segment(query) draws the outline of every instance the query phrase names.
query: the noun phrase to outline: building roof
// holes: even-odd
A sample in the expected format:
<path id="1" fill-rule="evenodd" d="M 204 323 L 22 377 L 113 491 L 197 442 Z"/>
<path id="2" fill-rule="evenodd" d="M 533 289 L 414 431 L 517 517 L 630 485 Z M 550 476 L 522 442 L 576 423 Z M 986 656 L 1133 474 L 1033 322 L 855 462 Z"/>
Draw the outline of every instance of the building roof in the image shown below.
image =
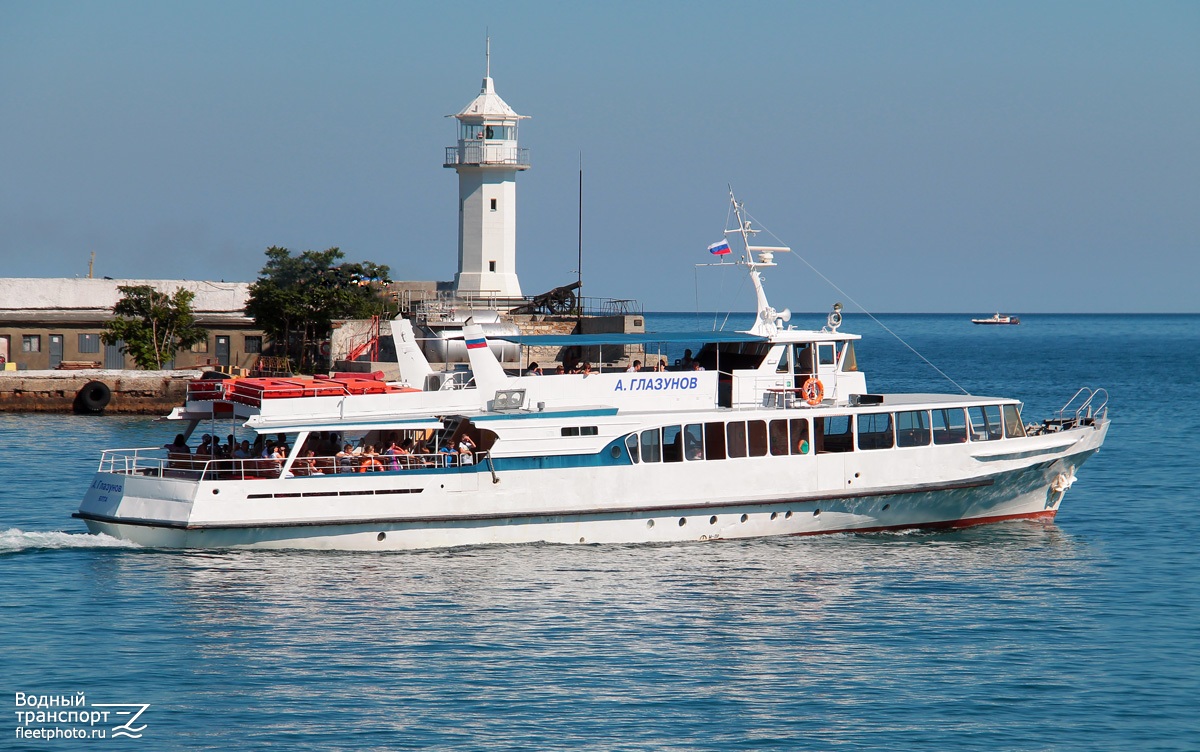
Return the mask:
<path id="1" fill-rule="evenodd" d="M 121 297 L 119 286 L 148 285 L 170 294 L 181 287 L 195 293 L 192 308 L 199 320 L 249 321 L 244 309 L 249 295 L 250 283 L 185 280 L 151 280 L 72 278 L 0 278 L 0 317 L 6 320 L 37 321 L 63 321 L 111 318 L 113 308 Z"/>
<path id="2" fill-rule="evenodd" d="M 509 120 L 524 119 L 529 117 L 517 114 L 495 91 L 492 78 L 489 76 L 484 78 L 480 94 L 458 113 L 454 117 L 461 119 L 505 119 Z"/>

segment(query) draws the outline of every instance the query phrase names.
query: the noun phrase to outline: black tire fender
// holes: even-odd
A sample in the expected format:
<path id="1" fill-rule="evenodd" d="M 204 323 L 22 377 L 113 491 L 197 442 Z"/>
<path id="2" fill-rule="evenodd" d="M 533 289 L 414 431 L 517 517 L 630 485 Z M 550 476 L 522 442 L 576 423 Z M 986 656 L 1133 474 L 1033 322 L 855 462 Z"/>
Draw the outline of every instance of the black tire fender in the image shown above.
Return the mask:
<path id="1" fill-rule="evenodd" d="M 101 413 L 111 400 L 111 389 L 105 382 L 92 380 L 86 383 L 78 392 L 75 400 L 77 412 L 96 414 Z"/>

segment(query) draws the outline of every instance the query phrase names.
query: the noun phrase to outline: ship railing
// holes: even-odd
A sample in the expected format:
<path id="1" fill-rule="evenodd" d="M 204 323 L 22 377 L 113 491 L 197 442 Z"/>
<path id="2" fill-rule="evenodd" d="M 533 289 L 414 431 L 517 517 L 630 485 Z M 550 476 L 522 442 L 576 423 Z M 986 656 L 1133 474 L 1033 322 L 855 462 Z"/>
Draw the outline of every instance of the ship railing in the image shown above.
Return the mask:
<path id="1" fill-rule="evenodd" d="M 524 170 L 530 166 L 530 155 L 528 147 L 504 146 L 485 142 L 481 144 L 465 143 L 455 146 L 445 147 L 445 167 L 454 167 L 458 165 L 497 165 L 514 166 Z"/>
<path id="2" fill-rule="evenodd" d="M 435 323 L 462 320 L 464 311 L 475 310 L 495 310 L 506 311 L 534 304 L 536 296 L 510 297 L 488 292 L 472 293 L 459 293 L 452 291 L 440 291 L 435 293 L 425 293 L 420 300 L 412 300 L 410 309 L 426 321 Z M 640 301 L 635 299 L 617 299 L 601 297 L 582 296 L 569 299 L 555 314 L 563 316 L 603 316 L 644 315 L 643 307 Z"/>
<path id="3" fill-rule="evenodd" d="M 1107 417 L 1107 408 L 1109 396 L 1106 390 L 1102 388 L 1092 389 L 1086 386 L 1080 388 L 1053 417 L 1044 421 L 1045 429 L 1052 431 L 1064 430 L 1080 425 L 1092 425 L 1098 419 L 1103 419 Z"/>
<path id="4" fill-rule="evenodd" d="M 481 451 L 470 457 L 442 452 L 395 455 L 378 454 L 370 455 L 329 456 L 297 458 L 288 466 L 285 460 L 276 458 L 207 458 L 193 454 L 168 452 L 164 459 L 162 447 L 144 447 L 131 449 L 104 450 L 97 471 L 121 475 L 138 475 L 198 481 L 231 480 L 256 480 L 326 475 L 354 474 L 374 472 L 443 469 L 469 466 L 487 461 L 489 453 Z"/>

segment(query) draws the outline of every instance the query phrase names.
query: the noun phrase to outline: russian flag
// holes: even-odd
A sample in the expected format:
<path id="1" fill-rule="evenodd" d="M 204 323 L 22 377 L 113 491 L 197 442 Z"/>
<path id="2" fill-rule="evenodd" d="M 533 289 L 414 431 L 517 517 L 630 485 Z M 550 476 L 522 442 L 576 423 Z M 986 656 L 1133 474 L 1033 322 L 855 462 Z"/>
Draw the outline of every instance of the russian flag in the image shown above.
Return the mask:
<path id="1" fill-rule="evenodd" d="M 731 252 L 731 248 L 726 240 L 722 240 L 709 246 L 708 249 L 711 254 L 720 256 L 730 254 Z"/>
<path id="2" fill-rule="evenodd" d="M 473 349 L 483 348 L 487 346 L 486 340 L 482 338 L 477 339 L 466 339 L 466 346 L 468 350 Z"/>

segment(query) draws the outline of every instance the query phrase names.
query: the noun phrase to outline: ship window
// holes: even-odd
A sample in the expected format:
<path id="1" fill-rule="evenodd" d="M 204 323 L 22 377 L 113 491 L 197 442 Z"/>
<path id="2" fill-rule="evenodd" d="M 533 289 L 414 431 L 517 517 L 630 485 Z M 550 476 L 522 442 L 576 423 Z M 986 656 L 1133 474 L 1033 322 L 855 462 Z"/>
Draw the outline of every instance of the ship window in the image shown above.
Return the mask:
<path id="1" fill-rule="evenodd" d="M 725 424 L 720 422 L 711 422 L 705 424 L 705 458 L 709 460 L 722 460 L 726 458 Z"/>
<path id="2" fill-rule="evenodd" d="M 790 445 L 792 454 L 808 454 L 809 450 L 809 429 L 807 419 L 792 419 L 790 422 Z"/>
<path id="3" fill-rule="evenodd" d="M 797 375 L 810 375 L 815 373 L 812 351 L 812 345 L 808 344 L 796 344 L 794 347 L 794 361 Z"/>
<path id="4" fill-rule="evenodd" d="M 637 434 L 630 434 L 625 441 L 626 447 L 633 463 L 638 463 L 640 454 Z"/>
<path id="5" fill-rule="evenodd" d="M 845 342 L 842 346 L 840 353 L 839 359 L 841 363 L 841 370 L 847 372 L 852 372 L 857 371 L 857 366 L 854 342 Z"/>
<path id="6" fill-rule="evenodd" d="M 935 444 L 946 444 L 961 443 L 966 441 L 966 426 L 964 410 L 960 408 L 934 410 L 932 413 L 933 427 L 933 439 Z"/>
<path id="7" fill-rule="evenodd" d="M 858 447 L 862 450 L 884 449 L 893 447 L 892 420 L 891 413 L 867 413 L 858 416 Z"/>
<path id="8" fill-rule="evenodd" d="M 835 363 L 835 352 L 833 343 L 822 343 L 818 345 L 819 361 L 820 365 L 831 365 Z"/>
<path id="9" fill-rule="evenodd" d="M 758 457 L 767 455 L 768 451 L 768 434 L 766 421 L 761 420 L 747 421 L 749 445 L 749 456 Z"/>
<path id="10" fill-rule="evenodd" d="M 746 456 L 746 431 L 745 422 L 741 421 L 727 423 L 727 449 L 729 458 L 740 458 Z"/>
<path id="11" fill-rule="evenodd" d="M 788 348 L 784 348 L 777 365 L 776 372 L 779 373 L 790 373 L 792 369 L 789 359 L 789 354 L 790 350 Z"/>
<path id="12" fill-rule="evenodd" d="M 1018 405 L 1008 404 L 1003 406 L 1005 433 L 1008 438 L 1024 437 L 1026 435 L 1023 423 L 1020 415 Z"/>
<path id="13" fill-rule="evenodd" d="M 78 351 L 81 353 L 100 353 L 100 339 L 98 334 L 81 334 L 78 335 Z"/>
<path id="14" fill-rule="evenodd" d="M 493 198 L 490 201 L 490 211 L 497 211 L 497 199 Z"/>
<path id="15" fill-rule="evenodd" d="M 971 424 L 971 431 L 970 435 L 972 441 L 985 441 L 1003 438 L 1003 429 L 1000 419 L 1000 409 L 998 405 L 990 405 L 986 406 L 974 406 L 967 409 Z"/>
<path id="16" fill-rule="evenodd" d="M 929 420 L 927 411 L 905 411 L 896 413 L 896 422 L 897 446 L 904 447 L 927 446 L 930 442 Z"/>
<path id="17" fill-rule="evenodd" d="M 770 453 L 774 456 L 780 456 L 789 454 L 788 433 L 788 420 L 771 420 L 769 426 Z"/>
<path id="18" fill-rule="evenodd" d="M 664 462 L 681 462 L 683 458 L 681 429 L 679 425 L 662 427 L 662 454 Z"/>
<path id="19" fill-rule="evenodd" d="M 656 428 L 647 430 L 641 432 L 641 453 L 643 462 L 658 462 L 662 461 L 660 430 Z"/>
<path id="20" fill-rule="evenodd" d="M 703 424 L 690 424 L 685 426 L 684 431 L 684 447 L 686 460 L 700 460 L 704 458 L 704 428 Z"/>
<path id="21" fill-rule="evenodd" d="M 848 415 L 838 415 L 815 418 L 815 428 L 817 440 L 817 453 L 837 453 L 853 451 L 852 416 Z"/>
<path id="22" fill-rule="evenodd" d="M 594 426 L 570 426 L 561 428 L 561 435 L 565 437 L 584 436 L 594 436 L 598 434 L 598 427 Z"/>

